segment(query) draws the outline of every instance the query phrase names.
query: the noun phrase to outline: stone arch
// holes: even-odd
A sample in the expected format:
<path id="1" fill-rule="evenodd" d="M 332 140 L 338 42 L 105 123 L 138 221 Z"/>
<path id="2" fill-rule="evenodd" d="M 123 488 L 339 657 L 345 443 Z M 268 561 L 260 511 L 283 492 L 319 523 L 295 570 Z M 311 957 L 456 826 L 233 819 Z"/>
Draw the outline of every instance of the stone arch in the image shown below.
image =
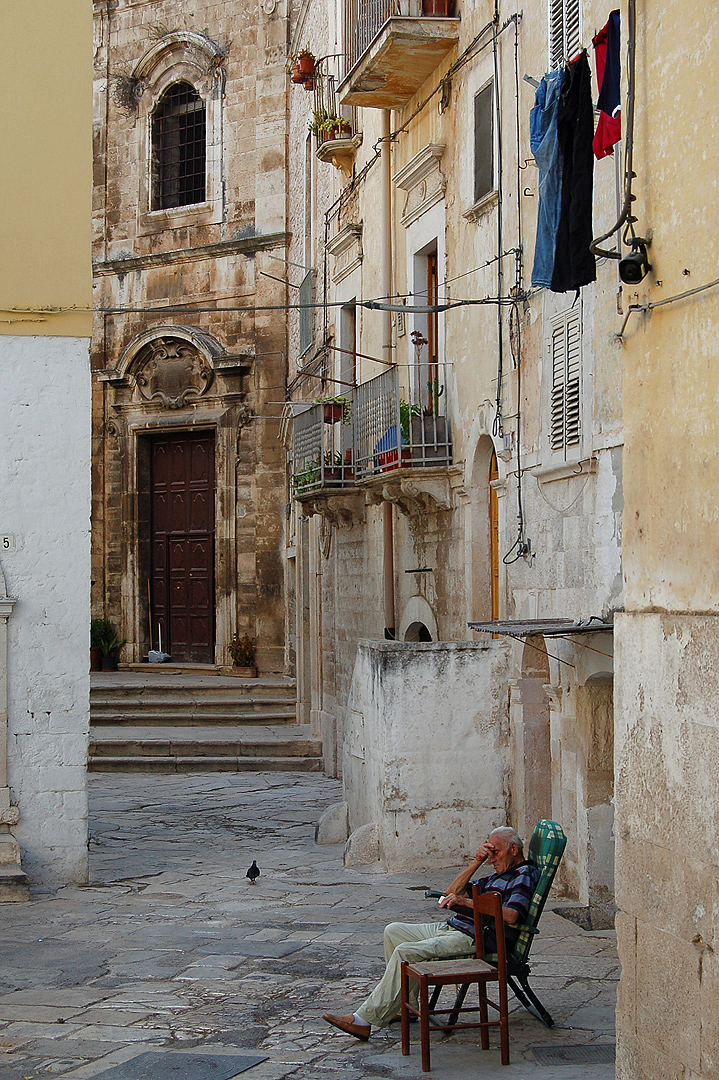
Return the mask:
<path id="1" fill-rule="evenodd" d="M 135 336 L 125 347 L 120 355 L 116 367 L 118 375 L 125 377 L 134 373 L 139 355 L 147 345 L 161 339 L 174 339 L 188 343 L 212 366 L 214 361 L 226 353 L 219 341 L 211 335 L 194 327 L 168 324 L 150 327 Z"/>
<path id="2" fill-rule="evenodd" d="M 437 623 L 431 607 L 424 597 L 416 595 L 409 599 L 405 607 L 400 621 L 399 634 L 399 640 L 424 640 L 417 636 L 407 637 L 408 632 L 413 628 L 412 633 L 419 633 L 418 627 L 424 626 L 430 635 L 430 640 L 438 641 Z"/>

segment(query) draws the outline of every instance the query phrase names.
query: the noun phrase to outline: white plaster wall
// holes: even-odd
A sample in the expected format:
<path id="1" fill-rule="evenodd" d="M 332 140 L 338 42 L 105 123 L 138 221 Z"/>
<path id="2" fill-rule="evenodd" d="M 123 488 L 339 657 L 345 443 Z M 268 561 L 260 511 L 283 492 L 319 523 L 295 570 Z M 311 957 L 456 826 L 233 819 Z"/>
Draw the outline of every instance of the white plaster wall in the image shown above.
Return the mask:
<path id="1" fill-rule="evenodd" d="M 15 535 L 17 549 L 0 554 L 9 595 L 18 598 L 8 627 L 8 770 L 12 801 L 19 806 L 20 822 L 15 832 L 21 847 L 23 868 L 32 884 L 53 885 L 87 881 L 87 812 L 86 763 L 89 727 L 90 515 L 90 403 L 89 340 L 84 338 L 0 336 L 0 366 L 3 376 L 3 393 L 0 397 L 0 533 Z"/>
<path id="2" fill-rule="evenodd" d="M 350 830 L 375 821 L 379 826 L 381 859 L 388 871 L 460 863 L 473 853 L 492 828 L 506 822 L 506 783 L 508 756 L 506 696 L 500 690 L 506 674 L 507 653 L 501 642 L 478 643 L 452 642 L 425 644 L 363 641 L 359 643 L 348 707 L 343 774 L 346 800 L 350 808 Z"/>

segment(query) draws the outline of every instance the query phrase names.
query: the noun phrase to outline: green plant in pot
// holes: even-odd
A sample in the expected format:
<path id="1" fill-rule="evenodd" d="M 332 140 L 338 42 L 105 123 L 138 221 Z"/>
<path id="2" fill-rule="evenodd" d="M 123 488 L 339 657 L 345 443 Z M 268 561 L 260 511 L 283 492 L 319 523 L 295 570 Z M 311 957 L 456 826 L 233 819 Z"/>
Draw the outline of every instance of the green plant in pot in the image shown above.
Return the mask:
<path id="1" fill-rule="evenodd" d="M 401 437 L 402 445 L 410 445 L 410 417 L 420 415 L 420 410 L 418 404 L 411 404 L 404 399 L 400 399 L 399 406 Z"/>
<path id="2" fill-rule="evenodd" d="M 246 633 L 242 635 L 235 635 L 230 642 L 228 648 L 233 664 L 233 672 L 244 677 L 256 677 L 257 672 L 256 665 L 256 648 L 254 640 Z"/>
<path id="3" fill-rule="evenodd" d="M 327 110 L 323 108 L 324 109 L 316 109 L 313 114 L 313 118 L 309 125 L 309 130 L 319 139 L 324 130 L 324 125 L 328 118 Z"/>
<path id="4" fill-rule="evenodd" d="M 116 671 L 118 667 L 119 652 L 126 642 L 118 637 L 116 629 L 109 620 L 103 618 L 91 620 L 91 649 L 98 649 L 101 655 L 101 670 L 106 671 Z"/>

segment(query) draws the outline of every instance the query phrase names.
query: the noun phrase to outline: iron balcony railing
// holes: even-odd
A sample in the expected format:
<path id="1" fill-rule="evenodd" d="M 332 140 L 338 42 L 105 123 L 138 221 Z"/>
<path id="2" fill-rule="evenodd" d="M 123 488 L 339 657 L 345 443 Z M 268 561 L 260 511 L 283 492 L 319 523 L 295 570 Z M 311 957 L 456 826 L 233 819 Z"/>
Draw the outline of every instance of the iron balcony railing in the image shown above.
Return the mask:
<path id="1" fill-rule="evenodd" d="M 358 480 L 406 467 L 446 466 L 452 463 L 451 431 L 447 414 L 448 386 L 448 365 L 437 362 L 415 365 L 389 367 L 374 379 L 360 385 L 354 390 L 354 460 L 355 476 Z"/>
<path id="2" fill-rule="evenodd" d="M 351 69 L 368 48 L 385 23 L 392 17 L 446 17 L 449 13 L 451 0 L 344 0 L 344 10 L 343 14 L 347 63 L 347 70 Z"/>
<path id="3" fill-rule="evenodd" d="M 320 59 L 315 67 L 314 88 L 314 126 L 318 145 L 336 139 L 350 139 L 358 132 L 358 115 L 355 106 L 341 105 L 337 96 L 336 89 L 343 76 L 343 56 L 328 56 Z"/>
<path id="4" fill-rule="evenodd" d="M 291 486 L 293 495 L 298 496 L 325 489 L 340 489 L 347 486 L 355 477 L 352 459 L 352 412 L 351 395 L 347 394 L 348 405 L 334 408 L 320 404 L 312 405 L 294 416 L 294 429 Z"/>

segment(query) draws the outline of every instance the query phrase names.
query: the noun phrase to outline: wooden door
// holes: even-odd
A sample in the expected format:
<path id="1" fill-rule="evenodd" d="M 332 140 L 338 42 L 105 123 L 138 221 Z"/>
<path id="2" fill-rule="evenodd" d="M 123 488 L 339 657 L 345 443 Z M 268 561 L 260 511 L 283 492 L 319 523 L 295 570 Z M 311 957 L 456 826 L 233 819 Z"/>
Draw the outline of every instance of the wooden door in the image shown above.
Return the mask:
<path id="1" fill-rule="evenodd" d="M 183 433 L 153 438 L 151 457 L 152 637 L 155 650 L 159 647 L 161 634 L 163 651 L 170 653 L 175 661 L 214 663 L 214 521 L 215 515 L 214 436 L 211 432 Z"/>
<path id="2" fill-rule="evenodd" d="M 498 467 L 496 453 L 493 452 L 490 463 L 489 474 L 489 517 L 490 533 L 491 617 L 494 622 L 499 619 L 499 520 L 497 491 L 490 485 L 498 479 Z"/>

